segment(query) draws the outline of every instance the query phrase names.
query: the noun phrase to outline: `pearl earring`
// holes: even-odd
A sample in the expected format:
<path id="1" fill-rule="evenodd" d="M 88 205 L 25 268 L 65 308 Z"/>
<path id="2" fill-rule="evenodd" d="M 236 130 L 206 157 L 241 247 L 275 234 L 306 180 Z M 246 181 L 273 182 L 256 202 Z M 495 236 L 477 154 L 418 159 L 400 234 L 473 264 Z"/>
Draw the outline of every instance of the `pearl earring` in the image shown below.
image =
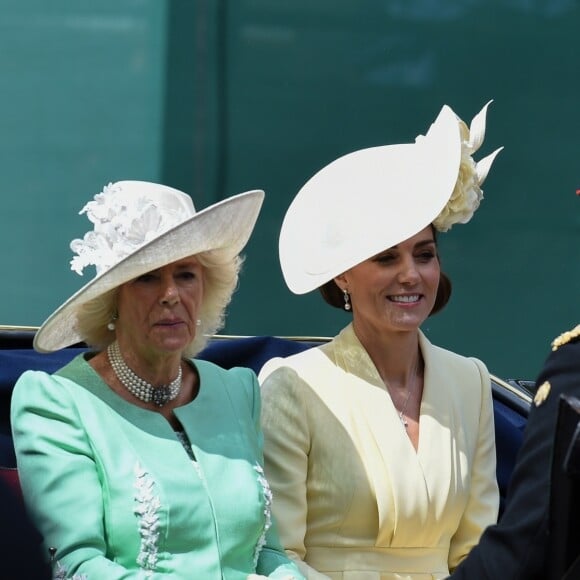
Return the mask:
<path id="1" fill-rule="evenodd" d="M 201 319 L 197 319 L 196 322 L 196 326 L 199 326 L 197 327 L 201 326 L 201 322 L 202 323 Z"/>
<path id="2" fill-rule="evenodd" d="M 107 325 L 107 329 L 110 331 L 114 331 L 116 327 L 115 320 L 117 320 L 118 317 L 117 314 L 113 314 L 113 315 L 110 322 Z"/>
<path id="3" fill-rule="evenodd" d="M 344 310 L 349 311 L 351 310 L 350 296 L 347 290 L 345 289 L 343 290 L 344 306 Z"/>

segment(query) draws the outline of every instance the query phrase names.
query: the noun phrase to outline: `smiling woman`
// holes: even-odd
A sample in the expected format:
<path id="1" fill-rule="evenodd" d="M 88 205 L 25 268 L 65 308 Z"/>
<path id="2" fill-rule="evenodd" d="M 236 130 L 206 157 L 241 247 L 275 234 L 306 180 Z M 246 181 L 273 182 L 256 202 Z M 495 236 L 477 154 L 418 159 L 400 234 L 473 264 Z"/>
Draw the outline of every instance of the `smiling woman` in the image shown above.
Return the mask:
<path id="1" fill-rule="evenodd" d="M 440 268 L 432 226 L 427 226 L 418 234 L 355 266 L 336 277 L 334 281 L 343 293 L 349 296 L 353 312 L 357 314 L 355 321 L 357 335 L 361 337 L 368 333 L 402 331 L 417 328 L 431 313 L 435 304 L 440 276 Z"/>
<path id="2" fill-rule="evenodd" d="M 481 187 L 497 151 L 476 163 L 472 156 L 483 143 L 487 105 L 468 126 L 445 105 L 425 136 L 418 136 L 415 143 L 376 147 L 349 153 L 326 166 L 303 185 L 287 211 L 280 234 L 280 262 L 288 287 L 299 295 L 318 288 L 327 302 L 352 314 L 352 321 L 328 344 L 292 356 L 270 360 L 261 371 L 266 472 L 272 484 L 282 544 L 308 578 L 443 579 L 464 559 L 487 526 L 497 520 L 499 497 L 495 473 L 496 463 L 491 382 L 487 367 L 478 359 L 465 357 L 432 345 L 420 329 L 427 318 L 444 307 L 452 293 L 449 281 L 441 272 L 436 233 L 470 220 L 482 199 Z"/>
<path id="3" fill-rule="evenodd" d="M 262 190 L 241 193 L 198 212 L 187 194 L 172 188 L 148 182 L 123 181 L 109 185 L 83 208 L 95 228 L 73 243 L 72 268 L 80 273 L 86 266 L 95 265 L 98 274 L 52 314 L 35 334 L 34 347 L 41 352 L 52 352 L 82 341 L 90 347 L 55 372 L 25 371 L 17 381 L 12 397 L 11 420 L 23 498 L 53 557 L 54 577 L 111 579 L 145 575 L 158 578 L 191 578 L 192 569 L 197 577 L 245 580 L 257 574 L 279 578 L 303 578 L 281 549 L 272 524 L 270 491 L 263 475 L 260 425 L 260 396 L 256 374 L 249 369 L 224 370 L 214 364 L 194 358 L 223 323 L 225 309 L 237 285 L 243 250 L 253 230 L 264 196 Z"/>

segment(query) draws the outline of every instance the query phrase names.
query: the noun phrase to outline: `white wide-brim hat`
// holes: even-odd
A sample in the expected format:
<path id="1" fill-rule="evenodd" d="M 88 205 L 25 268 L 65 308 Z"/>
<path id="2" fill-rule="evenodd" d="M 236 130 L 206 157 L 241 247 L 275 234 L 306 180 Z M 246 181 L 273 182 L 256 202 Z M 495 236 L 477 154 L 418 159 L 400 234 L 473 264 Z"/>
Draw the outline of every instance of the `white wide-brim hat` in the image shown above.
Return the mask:
<path id="1" fill-rule="evenodd" d="M 38 352 L 51 352 L 85 340 L 77 329 L 77 313 L 80 306 L 141 275 L 187 257 L 211 250 L 222 250 L 233 258 L 238 255 L 247 243 L 255 225 L 265 195 L 262 190 L 253 190 L 233 196 L 197 212 L 189 195 L 164 185 L 140 181 L 120 181 L 109 185 L 82 210 L 95 225 L 94 230 L 87 233 L 83 240 L 73 240 L 71 247 L 78 255 L 71 262 L 72 269 L 79 273 L 88 265 L 95 265 L 97 272 L 94 278 L 80 289 L 49 316 L 36 333 L 33 346 Z"/>
<path id="2" fill-rule="evenodd" d="M 485 131 L 485 113 L 489 102 L 472 122 L 473 144 L 463 141 L 461 121 L 449 106 L 445 105 L 425 136 L 419 136 L 414 143 L 380 146 L 356 151 L 336 159 L 313 176 L 300 190 L 287 210 L 281 229 L 279 241 L 279 257 L 284 278 L 290 290 L 297 294 L 303 294 L 318 288 L 355 265 L 415 235 L 434 221 L 449 201 L 458 180 L 463 152 L 473 153 L 481 144 Z M 483 181 L 498 150 L 487 157 L 480 167 L 469 159 L 473 166 L 473 184 L 476 188 Z M 456 221 L 468 221 L 470 216 L 456 217 Z M 474 208 L 479 204 L 479 199 L 474 199 Z"/>

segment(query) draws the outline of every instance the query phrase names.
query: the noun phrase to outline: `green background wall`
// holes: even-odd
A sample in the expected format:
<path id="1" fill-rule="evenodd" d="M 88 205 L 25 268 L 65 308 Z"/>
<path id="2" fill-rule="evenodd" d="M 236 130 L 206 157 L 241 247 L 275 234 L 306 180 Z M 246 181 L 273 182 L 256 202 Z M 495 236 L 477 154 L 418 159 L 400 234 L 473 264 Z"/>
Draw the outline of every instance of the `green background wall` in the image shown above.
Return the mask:
<path id="1" fill-rule="evenodd" d="M 246 189 L 264 188 L 268 197 L 249 248 L 240 288 L 232 303 L 225 333 L 333 335 L 347 320 L 346 315 L 325 306 L 318 295 L 294 296 L 284 287 L 277 260 L 277 235 L 284 212 L 300 185 L 324 164 L 352 149 L 411 140 L 425 131 L 445 102 L 467 121 L 492 97 L 483 155 L 500 145 L 505 146 L 485 184 L 485 200 L 471 223 L 440 236 L 443 265 L 455 284 L 452 301 L 444 311 L 426 322 L 424 329 L 435 343 L 482 359 L 499 376 L 533 378 L 546 355 L 551 338 L 580 321 L 580 201 L 574 193 L 580 186 L 580 50 L 578 40 L 580 5 L 576 0 L 104 0 L 3 0 L 0 22 L 0 221 L 1 265 L 0 324 L 36 325 L 85 281 L 68 270 L 70 240 L 88 230 L 88 220 L 76 212 L 108 182 L 123 179 L 158 180 L 189 192 L 199 208 Z"/>

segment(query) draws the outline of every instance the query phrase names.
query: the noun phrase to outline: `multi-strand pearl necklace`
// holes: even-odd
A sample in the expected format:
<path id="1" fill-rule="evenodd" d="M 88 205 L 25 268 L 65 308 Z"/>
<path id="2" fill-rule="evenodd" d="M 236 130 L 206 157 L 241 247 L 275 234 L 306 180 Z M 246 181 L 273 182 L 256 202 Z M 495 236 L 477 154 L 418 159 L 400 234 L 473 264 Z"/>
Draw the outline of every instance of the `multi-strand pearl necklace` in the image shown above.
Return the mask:
<path id="1" fill-rule="evenodd" d="M 177 397 L 180 391 L 182 383 L 182 369 L 180 365 L 177 377 L 170 384 L 156 387 L 147 382 L 134 373 L 126 364 L 121 354 L 117 340 L 109 345 L 107 352 L 111 366 L 117 378 L 129 392 L 139 399 L 147 403 L 152 402 L 160 408 Z"/>

